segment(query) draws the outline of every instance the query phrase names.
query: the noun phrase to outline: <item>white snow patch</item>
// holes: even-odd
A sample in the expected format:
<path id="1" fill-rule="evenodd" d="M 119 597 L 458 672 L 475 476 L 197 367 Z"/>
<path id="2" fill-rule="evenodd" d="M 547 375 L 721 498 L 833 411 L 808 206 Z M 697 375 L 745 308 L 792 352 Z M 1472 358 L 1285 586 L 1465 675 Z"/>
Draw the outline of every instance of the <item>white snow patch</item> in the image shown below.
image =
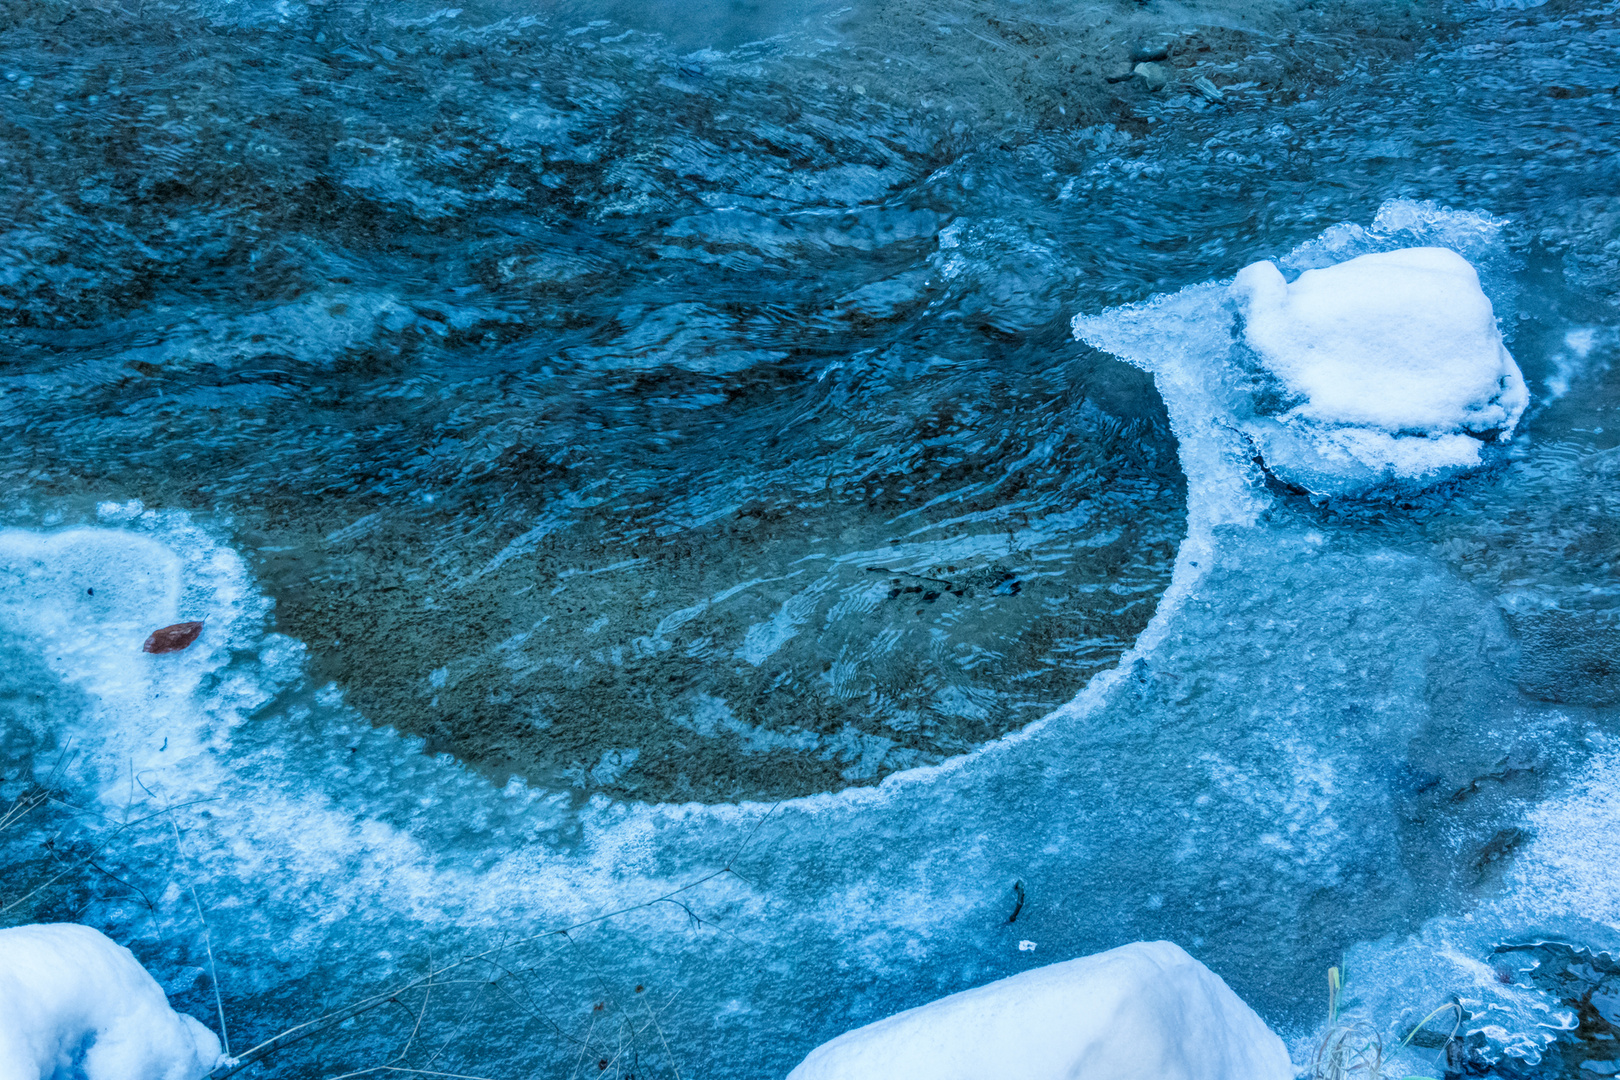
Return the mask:
<path id="1" fill-rule="evenodd" d="M 1295 1074 L 1282 1040 L 1214 973 L 1173 943 L 1161 942 L 1129 944 L 1100 954 L 1043 967 L 947 997 L 850 1032 L 815 1049 L 789 1076 L 789 1080 L 977 1080 L 996 1075 L 1038 1080 L 1290 1080 Z"/>
<path id="2" fill-rule="evenodd" d="M 48 1080 L 69 1076 L 92 1080 L 199 1080 L 222 1059 L 218 1037 L 195 1018 L 172 1010 L 162 989 L 129 951 L 89 926 L 47 923 L 0 930 L 0 1080 Z"/>
<path id="3" fill-rule="evenodd" d="M 1503 344 L 1491 306 L 1469 261 L 1443 247 L 1415 247 L 1363 255 L 1332 266 L 1308 270 L 1290 284 L 1275 264 L 1261 261 L 1242 269 L 1229 288 L 1244 317 L 1243 337 L 1293 405 L 1277 417 L 1258 417 L 1248 426 L 1270 468 L 1285 478 L 1315 491 L 1332 493 L 1390 478 L 1413 479 L 1478 465 L 1483 439 L 1507 440 L 1529 401 L 1523 375 Z"/>

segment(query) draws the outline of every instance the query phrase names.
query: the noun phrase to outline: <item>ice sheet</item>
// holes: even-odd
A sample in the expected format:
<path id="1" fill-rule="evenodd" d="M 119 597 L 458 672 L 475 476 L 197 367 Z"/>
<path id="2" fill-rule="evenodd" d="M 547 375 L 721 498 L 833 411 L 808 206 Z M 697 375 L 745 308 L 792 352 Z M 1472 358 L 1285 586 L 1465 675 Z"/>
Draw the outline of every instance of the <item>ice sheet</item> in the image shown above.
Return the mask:
<path id="1" fill-rule="evenodd" d="M 975 985 L 1131 941 L 1173 937 L 1289 1037 L 1315 1028 L 1321 973 L 1343 945 L 1441 914 L 1506 812 L 1491 794 L 1505 749 L 1533 754 L 1568 737 L 1555 714 L 1511 708 L 1513 645 L 1496 604 L 1436 555 L 1280 502 L 1230 420 L 1231 323 L 1223 285 L 1210 284 L 1080 320 L 1087 338 L 1152 372 L 1177 432 L 1189 493 L 1188 537 L 1159 611 L 1126 659 L 1044 720 L 970 755 L 895 775 L 877 787 L 759 806 L 637 805 L 598 799 L 584 806 L 418 753 L 422 743 L 378 730 L 307 673 L 302 648 L 275 634 L 247 573 L 217 536 L 182 516 L 145 511 L 108 518 L 101 529 L 11 533 L 5 550 L 20 582 L 7 597 L 5 647 L 61 685 L 63 709 L 26 714 L 34 732 L 33 775 L 45 779 L 63 734 L 76 740 L 60 786 L 97 792 L 102 816 L 52 819 L 120 857 L 116 870 L 153 899 L 110 888 L 89 900 L 83 918 L 149 948 L 174 993 L 195 993 L 202 929 L 186 890 L 195 887 L 222 963 L 225 1000 L 246 1045 L 382 989 L 401 987 L 406 1008 L 370 1012 L 283 1052 L 277 1070 L 375 1067 L 401 1051 L 419 1008 L 427 1032 L 404 1060 L 476 1075 L 520 1067 L 562 1076 L 576 1065 L 725 1077 L 783 1075 L 815 1045 L 851 1029 Z M 120 589 L 161 568 L 173 576 L 123 623 L 79 608 L 68 567 L 83 549 Z M 193 653 L 145 657 L 135 624 L 175 614 L 210 620 Z M 1354 243 L 1400 247 L 1479 232 L 1477 216 L 1432 214 L 1422 229 L 1363 230 Z M 480 954 L 431 991 L 423 974 Z"/>

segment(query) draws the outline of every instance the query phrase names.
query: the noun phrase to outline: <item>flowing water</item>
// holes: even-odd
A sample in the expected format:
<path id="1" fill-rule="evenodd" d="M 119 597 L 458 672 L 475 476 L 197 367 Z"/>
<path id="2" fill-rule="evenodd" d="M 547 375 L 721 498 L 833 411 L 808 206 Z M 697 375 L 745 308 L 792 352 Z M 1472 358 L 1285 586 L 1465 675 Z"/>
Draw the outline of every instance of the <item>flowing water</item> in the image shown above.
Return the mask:
<path id="1" fill-rule="evenodd" d="M 333 1076 L 382 1065 L 476 1076 L 780 1077 L 815 1044 L 854 1025 L 1021 969 L 1143 938 L 1170 937 L 1206 961 L 1309 1059 L 1324 1014 L 1324 969 L 1348 957 L 1351 1013 L 1398 1040 L 1429 1009 L 1458 997 L 1475 1073 L 1604 1077 L 1620 1068 L 1619 949 L 1620 421 L 1605 415 L 1620 395 L 1620 4 L 1611 3 L 798 3 L 72 3 L 0 5 L 0 816 L 0 923 L 83 920 L 130 944 L 183 1009 L 227 1029 L 235 1053 L 324 1015 L 242 1075 Z M 1451 246 L 1475 262 L 1533 398 L 1508 452 L 1479 475 L 1391 500 L 1311 502 L 1256 471 L 1208 392 L 1231 357 L 1215 285 L 1255 258 L 1300 268 L 1416 242 Z M 139 652 L 147 632 L 178 619 L 207 620 L 195 646 L 164 657 Z M 1131 66 L 1161 53 L 1159 89 Z"/>

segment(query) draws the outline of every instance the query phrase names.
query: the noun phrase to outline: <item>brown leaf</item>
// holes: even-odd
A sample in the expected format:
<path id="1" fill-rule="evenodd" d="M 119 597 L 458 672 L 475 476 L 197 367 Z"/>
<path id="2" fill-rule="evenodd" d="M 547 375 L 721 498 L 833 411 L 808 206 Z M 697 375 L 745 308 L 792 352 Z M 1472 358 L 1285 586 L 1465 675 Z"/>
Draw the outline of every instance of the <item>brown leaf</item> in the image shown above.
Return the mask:
<path id="1" fill-rule="evenodd" d="M 143 651 L 154 654 L 170 653 L 184 650 L 196 640 L 204 627 L 204 623 L 192 621 L 179 623 L 164 627 L 153 632 L 146 641 L 143 647 Z"/>

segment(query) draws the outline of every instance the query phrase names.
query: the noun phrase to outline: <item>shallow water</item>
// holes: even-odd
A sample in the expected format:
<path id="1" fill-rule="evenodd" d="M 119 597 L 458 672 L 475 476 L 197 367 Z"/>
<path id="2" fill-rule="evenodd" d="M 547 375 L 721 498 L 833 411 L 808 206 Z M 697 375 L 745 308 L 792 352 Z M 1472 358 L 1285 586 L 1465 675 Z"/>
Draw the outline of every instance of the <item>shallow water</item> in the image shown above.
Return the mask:
<path id="1" fill-rule="evenodd" d="M 386 1063 L 479 1075 L 781 1076 L 814 1044 L 856 1024 L 1024 968 L 1142 938 L 1171 937 L 1215 968 L 1307 1057 L 1321 1017 L 1322 970 L 1349 954 L 1354 1008 L 1391 1033 L 1460 994 L 1479 1067 L 1566 1069 L 1617 1058 L 1553 991 L 1493 960 L 1528 939 L 1613 950 L 1620 905 L 1611 867 L 1615 604 L 1613 357 L 1617 285 L 1615 5 L 1165 5 L 710 5 L 676 20 L 660 6 L 22 5 L 0 12 L 6 217 L 1 256 L 4 685 L 2 798 L 55 795 L 4 831 L 4 921 L 78 918 L 127 939 L 186 1010 L 213 1020 L 215 968 L 234 1050 L 463 955 L 492 954 L 269 1057 L 259 1075 L 333 1075 Z M 1257 258 L 1327 259 L 1411 242 L 1445 243 L 1476 262 L 1533 399 L 1510 448 L 1478 476 L 1382 502 L 1311 504 L 1256 475 L 1202 390 L 1225 359 L 1225 326 L 1202 288 Z M 174 658 L 136 652 L 151 626 L 207 616 L 204 637 Z M 1119 78 L 1140 45 L 1166 47 L 1170 87 Z M 1069 335 L 1074 314 L 1095 317 L 1088 347 Z"/>

